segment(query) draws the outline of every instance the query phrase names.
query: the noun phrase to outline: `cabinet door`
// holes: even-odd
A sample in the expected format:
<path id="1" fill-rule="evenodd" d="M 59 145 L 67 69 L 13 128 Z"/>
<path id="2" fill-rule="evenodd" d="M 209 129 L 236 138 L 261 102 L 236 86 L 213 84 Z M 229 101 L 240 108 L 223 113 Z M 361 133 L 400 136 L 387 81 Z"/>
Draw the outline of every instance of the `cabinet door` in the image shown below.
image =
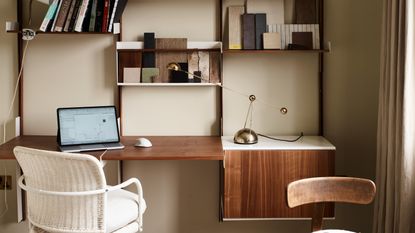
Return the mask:
<path id="1" fill-rule="evenodd" d="M 289 183 L 296 180 L 309 177 L 324 176 L 330 176 L 334 175 L 334 150 L 259 150 L 255 151 L 225 151 L 225 155 L 224 210 L 224 219 L 241 218 L 303 218 L 312 216 L 312 204 L 291 209 L 287 205 L 286 190 Z M 334 216 L 334 204 L 326 205 L 325 212 L 325 217 L 330 217 Z"/>

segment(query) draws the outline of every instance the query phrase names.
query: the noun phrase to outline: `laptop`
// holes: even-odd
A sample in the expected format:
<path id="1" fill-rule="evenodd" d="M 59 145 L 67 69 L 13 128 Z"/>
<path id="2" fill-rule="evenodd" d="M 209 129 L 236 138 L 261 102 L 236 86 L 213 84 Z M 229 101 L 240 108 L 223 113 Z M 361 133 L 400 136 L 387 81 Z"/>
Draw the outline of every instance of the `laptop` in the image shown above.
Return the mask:
<path id="1" fill-rule="evenodd" d="M 120 143 L 120 139 L 115 106 L 96 106 L 92 107 L 83 107 L 61 108 L 57 108 L 58 132 L 58 143 L 61 151 L 66 152 L 79 152 L 101 150 L 106 150 L 121 149 L 125 147 Z"/>

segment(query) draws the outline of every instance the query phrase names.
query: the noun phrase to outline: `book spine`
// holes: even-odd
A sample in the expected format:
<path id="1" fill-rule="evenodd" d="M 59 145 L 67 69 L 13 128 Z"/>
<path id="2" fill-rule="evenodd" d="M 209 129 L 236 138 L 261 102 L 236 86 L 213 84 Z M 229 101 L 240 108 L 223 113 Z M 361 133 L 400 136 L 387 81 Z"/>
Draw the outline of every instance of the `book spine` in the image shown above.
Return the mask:
<path id="1" fill-rule="evenodd" d="M 71 19 L 72 19 L 72 16 L 74 12 L 74 10 L 77 0 L 72 0 L 71 4 L 67 17 L 64 27 L 63 31 L 66 32 L 68 32 L 69 27 Z"/>
<path id="2" fill-rule="evenodd" d="M 82 32 L 87 32 L 89 31 L 89 27 L 91 18 L 91 13 L 93 0 L 89 0 L 88 7 L 87 5 L 87 10 L 85 14 L 84 20 L 82 24 Z"/>
<path id="3" fill-rule="evenodd" d="M 102 26 L 103 15 L 104 5 L 104 1 L 102 0 L 98 0 L 97 5 L 96 13 L 95 28 L 95 32 L 101 32 Z"/>
<path id="4" fill-rule="evenodd" d="M 46 31 L 50 21 L 53 19 L 53 15 L 54 16 L 57 9 L 58 4 L 58 0 L 54 0 L 51 5 L 50 5 L 48 10 L 43 20 L 39 30 L 44 32 Z"/>
<path id="5" fill-rule="evenodd" d="M 115 14 L 114 15 L 113 23 L 119 23 L 123 12 L 126 6 L 128 0 L 118 0 L 118 3 L 116 9 L 114 9 Z"/>
<path id="6" fill-rule="evenodd" d="M 117 0 L 110 0 L 109 12 L 108 17 L 108 25 L 107 29 L 109 29 L 111 19 L 114 9 L 115 1 Z M 113 31 L 114 29 L 114 24 L 112 27 Z"/>
<path id="7" fill-rule="evenodd" d="M 82 32 L 82 27 L 85 16 L 85 15 L 87 11 L 89 0 L 82 0 L 82 4 L 80 5 L 78 15 L 75 26 L 75 31 L 80 32 Z"/>
<path id="8" fill-rule="evenodd" d="M 68 28 L 68 32 L 70 32 L 74 31 L 74 29 L 79 13 L 80 5 L 81 5 L 83 0 L 76 0 L 76 5 L 75 3 L 74 11 L 72 15 L 70 23 Z"/>
<path id="9" fill-rule="evenodd" d="M 240 49 L 242 48 L 242 44 L 241 40 L 242 36 L 241 25 L 241 16 L 244 12 L 245 10 L 244 6 L 229 6 L 228 9 L 228 18 L 229 16 L 228 23 L 228 30 L 229 28 L 228 35 L 229 39 L 228 44 L 228 49 Z"/>
<path id="10" fill-rule="evenodd" d="M 55 28 L 54 26 L 54 31 L 57 32 L 62 32 L 66 19 L 66 18 L 68 14 L 71 3 L 72 0 L 62 0 L 61 7 L 59 13 L 56 18 L 57 18 Z"/>
<path id="11" fill-rule="evenodd" d="M 115 0 L 114 5 L 112 9 L 112 13 L 110 18 L 108 28 L 108 32 L 112 32 L 112 29 L 114 21 L 115 14 L 118 4 L 119 0 Z"/>
<path id="12" fill-rule="evenodd" d="M 255 49 L 255 14 L 243 14 L 242 17 L 242 27 L 243 49 L 245 49 L 250 50 Z"/>
<path id="13" fill-rule="evenodd" d="M 255 14 L 255 37 L 256 45 L 255 47 L 257 50 L 265 48 L 263 46 L 263 34 L 266 33 L 266 14 L 258 13 L 259 14 Z"/>
<path id="14" fill-rule="evenodd" d="M 103 13 L 102 26 L 101 31 L 103 32 L 107 32 L 108 20 L 109 14 L 108 16 L 109 12 L 109 0 L 104 0 L 104 8 Z"/>
<path id="15" fill-rule="evenodd" d="M 54 31 L 55 26 L 57 21 L 58 15 L 60 11 L 60 9 L 62 5 L 63 0 L 59 0 L 59 3 L 56 11 L 55 14 L 54 18 L 53 23 L 50 29 L 51 32 Z"/>
<path id="16" fill-rule="evenodd" d="M 91 16 L 89 26 L 89 30 L 90 32 L 94 32 L 95 30 L 96 15 L 97 11 L 97 1 L 99 0 L 93 0 L 92 5 L 91 12 Z"/>

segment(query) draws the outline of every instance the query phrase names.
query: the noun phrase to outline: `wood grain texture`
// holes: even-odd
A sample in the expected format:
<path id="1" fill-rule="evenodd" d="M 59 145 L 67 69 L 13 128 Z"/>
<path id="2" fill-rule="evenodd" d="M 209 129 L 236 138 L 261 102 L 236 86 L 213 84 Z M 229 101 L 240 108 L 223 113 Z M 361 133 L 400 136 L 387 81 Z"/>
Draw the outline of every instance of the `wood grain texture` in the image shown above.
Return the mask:
<path id="1" fill-rule="evenodd" d="M 141 62 L 142 54 L 141 52 L 136 50 L 134 51 L 125 51 L 119 50 L 118 53 L 118 82 L 123 82 L 124 78 L 123 79 L 124 73 L 124 68 L 137 68 L 141 67 Z"/>
<path id="2" fill-rule="evenodd" d="M 180 63 L 187 63 L 187 52 L 166 52 L 164 53 L 156 53 L 156 65 L 160 70 L 160 74 L 158 79 L 154 80 L 154 82 L 160 82 L 165 83 L 170 82 L 169 71 L 166 67 L 169 63 L 173 62 Z M 187 49 L 187 38 L 156 38 L 156 49 Z"/>
<path id="3" fill-rule="evenodd" d="M 221 56 L 220 52 L 210 52 L 209 57 L 210 55 L 210 82 L 213 83 L 220 83 L 221 81 L 221 71 L 220 73 L 221 67 Z"/>
<path id="4" fill-rule="evenodd" d="M 301 205 L 319 202 L 340 202 L 358 204 L 368 204 L 372 202 L 376 192 L 376 187 L 373 181 L 366 179 L 350 177 L 318 177 L 314 178 L 311 178 L 294 181 L 288 185 L 287 193 L 288 197 L 288 205 L 291 207 L 295 207 Z"/>
<path id="5" fill-rule="evenodd" d="M 224 160 L 223 152 L 221 140 L 220 136 L 156 136 L 146 137 L 152 142 L 153 146 L 150 148 L 143 148 L 133 147 L 136 142 L 137 136 L 126 136 L 121 137 L 121 141 L 125 146 L 125 148 L 121 150 L 109 150 L 103 157 L 104 160 Z M 16 146 L 24 146 L 39 149 L 57 151 L 59 150 L 56 138 L 56 136 L 19 136 L 4 144 L 0 145 L 0 160 L 7 159 L 15 159 L 13 152 L 13 148 Z M 104 151 L 97 151 L 95 152 L 86 152 L 98 158 Z"/>
<path id="6" fill-rule="evenodd" d="M 225 172 L 224 195 L 224 218 L 287 218 L 312 217 L 312 206 L 304 206 L 293 208 L 289 208 L 287 204 L 286 191 L 287 186 L 290 182 L 309 177 L 334 175 L 334 155 L 335 151 L 321 150 L 306 150 L 302 151 L 296 150 L 282 151 L 274 150 L 258 151 L 225 151 Z M 334 209 L 333 205 L 326 206 L 325 216 L 334 216 Z"/>
<path id="7" fill-rule="evenodd" d="M 312 178 L 308 178 L 295 181 L 288 184 L 287 193 L 288 206 L 295 207 L 310 204 L 314 204 L 312 222 L 311 228 L 312 232 L 322 230 L 324 207 L 324 203 L 329 202 L 341 202 L 357 204 L 368 204 L 372 202 L 376 193 L 376 186 L 371 180 L 351 177 L 316 177 Z"/>

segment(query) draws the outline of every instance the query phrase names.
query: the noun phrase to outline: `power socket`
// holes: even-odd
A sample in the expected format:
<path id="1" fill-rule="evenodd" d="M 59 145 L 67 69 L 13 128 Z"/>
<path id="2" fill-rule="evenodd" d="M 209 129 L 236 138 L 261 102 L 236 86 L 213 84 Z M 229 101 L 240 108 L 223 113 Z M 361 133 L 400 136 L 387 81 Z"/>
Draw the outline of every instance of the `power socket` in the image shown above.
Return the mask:
<path id="1" fill-rule="evenodd" d="M 12 188 L 12 177 L 9 175 L 6 176 L 2 175 L 0 177 L 0 190 L 4 190 L 6 188 L 7 190 L 11 190 Z"/>

